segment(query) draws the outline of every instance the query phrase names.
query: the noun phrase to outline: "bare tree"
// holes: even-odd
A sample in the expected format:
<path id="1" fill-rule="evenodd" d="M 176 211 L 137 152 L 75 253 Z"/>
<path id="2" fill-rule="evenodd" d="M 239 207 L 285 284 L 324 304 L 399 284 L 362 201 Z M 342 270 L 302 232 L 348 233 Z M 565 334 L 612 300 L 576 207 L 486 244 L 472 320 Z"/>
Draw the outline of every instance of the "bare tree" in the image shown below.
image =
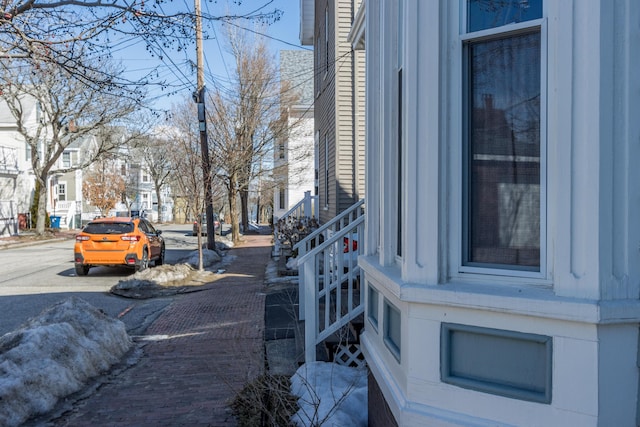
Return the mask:
<path id="1" fill-rule="evenodd" d="M 98 160 L 83 177 L 82 190 L 83 197 L 92 205 L 99 209 L 102 216 L 107 216 L 110 210 L 114 209 L 116 205 L 121 199 L 121 195 L 125 189 L 125 180 L 117 169 L 118 165 L 114 158 Z"/>
<path id="2" fill-rule="evenodd" d="M 271 157 L 274 143 L 278 138 L 288 134 L 290 126 L 282 106 L 294 104 L 299 95 L 281 84 L 273 58 L 262 39 L 250 39 L 247 34 L 229 30 L 228 37 L 231 52 L 235 59 L 236 67 L 232 87 L 224 92 L 216 88 L 211 97 L 210 103 L 213 107 L 208 110 L 211 131 L 210 136 L 214 147 L 212 155 L 216 157 L 219 165 L 218 174 L 222 179 L 227 189 L 231 220 L 233 241 L 239 240 L 239 213 L 237 209 L 238 195 L 240 200 L 242 221 L 245 231 L 248 227 L 249 216 L 248 207 L 248 196 L 252 180 L 260 174 L 270 174 L 271 168 L 265 166 L 264 160 Z"/>
<path id="3" fill-rule="evenodd" d="M 52 172 L 67 172 L 86 167 L 106 153 L 112 152 L 126 141 L 126 132 L 116 131 L 115 126 L 122 127 L 135 108 L 136 103 L 142 95 L 139 91 L 121 89 L 87 71 L 86 80 L 92 83 L 88 85 L 51 63 L 28 60 L 11 59 L 2 61 L 0 68 L 0 81 L 4 82 L 0 96 L 15 119 L 18 133 L 23 137 L 31 152 L 31 165 L 36 179 L 40 185 L 40 195 L 37 212 L 36 233 L 43 234 L 45 225 L 47 180 Z M 58 159 L 66 148 L 75 145 L 83 147 L 82 155 L 78 164 L 62 169 L 56 169 Z M 94 58 L 96 65 L 114 75 L 121 71 L 105 58 Z M 84 54 L 83 46 L 69 45 L 68 55 Z M 33 120 L 34 110 L 37 117 Z"/>
<path id="4" fill-rule="evenodd" d="M 140 170 L 141 168 L 139 163 L 135 161 L 131 162 L 130 150 L 125 150 L 126 156 L 119 152 L 122 161 L 121 168 L 123 165 L 125 169 L 124 174 L 125 186 L 121 195 L 121 202 L 126 205 L 129 217 L 131 215 L 132 207 L 135 202 L 138 201 L 138 195 L 140 187 Z"/>
<path id="5" fill-rule="evenodd" d="M 171 118 L 171 123 L 174 129 L 169 139 L 169 146 L 167 150 L 171 156 L 172 169 L 171 182 L 173 193 L 184 199 L 187 206 L 187 214 L 194 217 L 203 211 L 204 201 L 202 166 L 199 135 L 197 123 L 193 118 L 195 114 L 195 104 L 186 101 L 179 105 L 173 107 Z"/>
<path id="6" fill-rule="evenodd" d="M 156 80 L 157 70 L 149 70 L 148 74 L 134 81 L 128 79 L 91 61 L 87 62 L 86 57 L 104 56 L 121 47 L 122 43 L 137 39 L 143 41 L 149 54 L 163 59 L 167 49 L 186 50 L 194 39 L 194 13 L 185 3 L 169 0 L 136 0 L 128 2 L 83 0 L 3 0 L 0 16 L 0 58 L 29 58 L 37 62 L 55 65 L 64 72 L 90 85 L 96 80 L 108 80 L 122 89 L 135 85 L 147 84 Z M 279 20 L 283 11 L 268 8 L 271 1 L 263 0 L 260 4 L 256 4 L 249 13 L 214 16 L 206 13 L 201 16 L 207 24 L 222 20 L 228 21 L 253 20 L 269 23 Z M 85 55 L 76 55 L 68 50 L 68 45 L 82 43 L 86 50 Z M 167 82 L 157 81 L 164 88 L 168 87 Z"/>
<path id="7" fill-rule="evenodd" d="M 158 222 L 163 222 L 162 214 L 163 204 L 162 189 L 169 181 L 173 166 L 172 154 L 168 146 L 169 142 L 167 133 L 163 132 L 163 136 L 154 136 L 144 138 L 138 142 L 137 150 L 140 154 L 144 167 L 149 174 L 153 182 L 155 193 L 156 191 L 158 214 Z"/>
<path id="8" fill-rule="evenodd" d="M 170 181 L 172 186 L 174 195 L 178 195 L 187 203 L 187 209 L 198 221 L 198 230 L 201 226 L 201 219 L 200 214 L 204 211 L 205 197 L 203 183 L 203 177 L 202 160 L 198 122 L 194 120 L 196 106 L 191 102 L 185 101 L 184 103 L 173 108 L 172 117 L 173 130 L 165 130 L 168 146 L 165 151 L 170 155 L 171 169 Z M 202 245 L 201 233 L 197 233 L 198 237 L 199 263 L 199 269 L 203 270 Z"/>

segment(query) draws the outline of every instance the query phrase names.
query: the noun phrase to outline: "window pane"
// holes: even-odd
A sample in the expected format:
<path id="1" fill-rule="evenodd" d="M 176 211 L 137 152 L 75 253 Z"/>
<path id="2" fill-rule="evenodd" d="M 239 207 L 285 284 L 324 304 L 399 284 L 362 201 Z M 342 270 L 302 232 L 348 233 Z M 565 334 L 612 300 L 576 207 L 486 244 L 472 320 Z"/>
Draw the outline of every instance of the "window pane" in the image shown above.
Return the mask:
<path id="1" fill-rule="evenodd" d="M 469 144 L 466 153 L 468 163 L 466 205 L 468 212 L 466 227 L 467 243 L 466 263 L 476 263 L 518 266 L 537 271 L 540 265 L 540 58 L 540 34 L 536 32 L 502 39 L 468 44 L 469 108 Z"/>
<path id="2" fill-rule="evenodd" d="M 523 22 L 541 18 L 542 16 L 542 0 L 468 0 L 468 32 L 472 32 L 501 26 L 509 24 Z"/>
<path id="3" fill-rule="evenodd" d="M 123 234 L 133 232 L 134 228 L 132 223 L 105 223 L 88 223 L 82 231 L 88 234 Z"/>

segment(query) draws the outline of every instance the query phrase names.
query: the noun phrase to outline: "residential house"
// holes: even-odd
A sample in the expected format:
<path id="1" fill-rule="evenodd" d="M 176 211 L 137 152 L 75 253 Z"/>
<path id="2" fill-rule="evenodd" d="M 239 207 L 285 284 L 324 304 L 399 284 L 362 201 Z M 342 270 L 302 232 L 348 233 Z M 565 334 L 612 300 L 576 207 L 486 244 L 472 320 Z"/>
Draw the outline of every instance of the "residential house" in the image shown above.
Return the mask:
<path id="1" fill-rule="evenodd" d="M 78 142 L 72 144 L 64 150 L 58 161 L 55 169 L 52 169 L 49 179 L 47 198 L 47 211 L 51 217 L 58 217 L 58 224 L 60 228 L 73 229 L 82 227 L 82 202 L 83 198 L 82 189 L 82 181 L 83 173 L 82 169 L 68 170 L 77 168 L 82 160 L 84 150 L 95 143 L 95 137 L 87 137 Z"/>
<path id="2" fill-rule="evenodd" d="M 316 186 L 314 156 L 313 77 L 313 52 L 304 50 L 282 50 L 280 54 L 280 75 L 281 81 L 286 82 L 282 90 L 292 90 L 299 94 L 299 99 L 295 105 L 288 105 L 283 108 L 283 114 L 286 114 L 291 131 L 287 137 L 280 138 L 274 151 L 274 161 L 276 184 L 274 195 L 274 219 L 280 218 L 305 196 L 305 192 L 316 195 Z"/>
<path id="3" fill-rule="evenodd" d="M 361 342 L 369 369 L 369 424 L 411 426 L 606 426 L 639 425 L 640 235 L 640 120 L 640 3 L 634 0 L 432 0 L 367 1 L 354 17 L 351 42 L 366 49 L 366 217 L 365 252 L 358 262 L 364 271 L 366 320 Z"/>
<path id="4" fill-rule="evenodd" d="M 346 39 L 351 27 L 353 16 L 360 2 L 359 0 L 342 1 L 338 0 L 300 0 L 301 23 L 300 36 L 302 45 L 313 45 L 315 54 L 314 63 L 314 131 L 316 168 L 319 203 L 319 219 L 321 223 L 326 223 L 364 197 L 364 51 L 354 51 Z"/>
<path id="5" fill-rule="evenodd" d="M 30 153 L 24 140 L 17 130 L 17 125 L 15 119 L 4 102 L 0 102 L 0 237 L 19 233 L 20 227 L 27 227 L 27 224 L 34 186 L 34 178 L 31 172 Z M 23 123 L 27 127 L 34 127 L 38 116 L 38 109 L 35 100 L 26 99 L 24 104 L 28 119 Z"/>

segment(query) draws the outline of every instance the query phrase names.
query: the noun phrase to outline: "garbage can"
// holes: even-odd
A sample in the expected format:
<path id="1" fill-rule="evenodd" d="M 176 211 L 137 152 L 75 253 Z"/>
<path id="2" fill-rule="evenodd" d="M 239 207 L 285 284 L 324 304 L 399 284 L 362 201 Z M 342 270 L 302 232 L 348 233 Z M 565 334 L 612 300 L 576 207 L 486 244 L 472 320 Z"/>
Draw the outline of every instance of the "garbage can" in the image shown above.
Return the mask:
<path id="1" fill-rule="evenodd" d="M 59 229 L 60 227 L 60 221 L 61 217 L 59 216 L 50 216 L 50 220 L 51 228 L 55 229 Z"/>

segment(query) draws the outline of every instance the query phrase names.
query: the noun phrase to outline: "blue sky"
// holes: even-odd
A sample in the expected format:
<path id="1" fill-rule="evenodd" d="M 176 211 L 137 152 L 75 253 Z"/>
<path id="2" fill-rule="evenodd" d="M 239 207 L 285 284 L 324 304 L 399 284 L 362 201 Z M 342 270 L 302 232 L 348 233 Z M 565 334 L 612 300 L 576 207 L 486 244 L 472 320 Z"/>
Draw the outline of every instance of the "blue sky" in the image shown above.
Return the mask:
<path id="1" fill-rule="evenodd" d="M 174 49 L 157 47 L 155 58 L 146 51 L 145 44 L 141 41 L 132 40 L 123 42 L 116 51 L 115 57 L 121 60 L 123 65 L 132 76 L 141 76 L 154 70 L 154 80 L 167 82 L 171 87 L 163 91 L 156 85 L 150 85 L 148 89 L 152 104 L 158 109 L 169 109 L 173 103 L 180 103 L 184 97 L 190 97 L 196 86 L 196 69 L 190 64 L 195 64 L 195 43 L 186 44 L 183 51 L 179 52 Z M 255 10 L 259 6 L 266 5 L 263 10 L 268 12 L 279 8 L 283 13 L 280 20 L 264 28 L 267 45 L 274 54 L 274 60 L 278 60 L 277 53 L 281 50 L 308 48 L 299 46 L 299 0 L 246 0 L 239 2 L 220 0 L 216 1 L 202 0 L 203 15 L 220 16 L 228 14 L 240 14 Z M 226 52 L 221 22 L 204 22 L 204 31 L 210 38 L 205 41 L 205 75 L 206 85 L 210 88 L 217 85 L 225 85 L 233 71 L 233 61 Z M 174 0 L 166 7 L 175 10 L 193 10 L 193 0 Z M 245 21 L 237 21 L 238 25 L 254 30 L 253 24 Z M 162 60 L 157 56 L 162 55 Z"/>

